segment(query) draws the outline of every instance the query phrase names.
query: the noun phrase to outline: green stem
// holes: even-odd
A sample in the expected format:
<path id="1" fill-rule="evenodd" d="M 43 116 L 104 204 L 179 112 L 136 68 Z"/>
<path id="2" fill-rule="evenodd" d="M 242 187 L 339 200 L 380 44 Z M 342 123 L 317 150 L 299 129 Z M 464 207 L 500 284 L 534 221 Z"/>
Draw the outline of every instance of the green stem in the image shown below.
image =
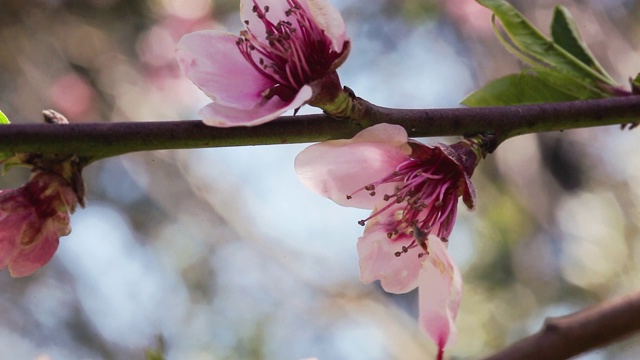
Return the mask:
<path id="1" fill-rule="evenodd" d="M 45 153 L 74 154 L 91 160 L 133 152 L 166 149 L 178 149 L 313 142 L 352 137 L 365 126 L 386 122 L 403 126 L 411 137 L 470 135 L 489 132 L 495 132 L 498 144 L 511 137 L 523 134 L 598 126 L 632 123 L 640 120 L 640 95 L 617 98 L 498 107 L 434 109 L 394 109 L 379 107 L 358 98 L 354 99 L 360 116 L 352 121 L 335 119 L 325 114 L 296 116 L 284 116 L 267 124 L 250 128 L 217 128 L 205 126 L 199 121 L 116 122 L 110 123 L 81 123 L 64 125 L 48 124 L 13 124 L 0 126 L 0 153 Z"/>

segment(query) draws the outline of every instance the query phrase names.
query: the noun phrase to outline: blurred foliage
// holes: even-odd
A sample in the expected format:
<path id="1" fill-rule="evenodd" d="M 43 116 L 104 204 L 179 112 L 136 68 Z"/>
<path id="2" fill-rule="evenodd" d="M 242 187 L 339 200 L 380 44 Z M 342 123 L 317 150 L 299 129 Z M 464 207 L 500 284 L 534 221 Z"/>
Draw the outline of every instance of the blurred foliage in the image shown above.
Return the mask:
<path id="1" fill-rule="evenodd" d="M 71 236 L 63 238 L 55 260 L 28 279 L 11 279 L 6 272 L 0 273 L 0 352 L 13 358 L 90 359 L 140 359 L 164 356 L 168 359 L 272 359 L 316 357 L 326 359 L 418 359 L 435 350 L 416 328 L 416 294 L 386 295 L 378 286 L 359 283 L 355 245 L 362 214 L 335 206 L 304 191 L 293 174 L 292 159 L 302 147 L 288 146 L 143 153 L 102 161 L 85 169 L 89 206 L 73 215 Z M 476 212 L 462 210 L 449 247 L 464 272 L 465 290 L 459 320 L 459 342 L 449 353 L 458 359 L 479 358 L 538 329 L 545 316 L 562 315 L 640 287 L 640 215 L 639 131 L 600 128 L 519 137 L 505 142 L 473 174 L 479 197 Z M 207 99 L 182 76 L 173 56 L 176 42 L 182 34 L 199 29 L 241 29 L 236 1 L 120 0 L 1 0 L 0 11 L 0 107 L 14 123 L 39 122 L 42 109 L 54 108 L 73 121 L 132 121 L 192 118 Z M 492 33 L 488 11 L 471 1 L 334 0 L 345 16 L 355 48 L 340 72 L 342 80 L 359 95 L 385 106 L 424 107 L 454 106 L 468 92 L 502 76 L 519 72 L 522 65 L 502 48 Z M 600 63 L 620 85 L 638 73 L 640 1 L 559 1 L 572 13 L 582 37 Z M 549 28 L 555 2 L 513 1 L 514 6 L 539 28 Z M 603 351 L 602 359 L 631 358 L 640 351 L 637 337 Z M 0 188 L 18 187 L 29 174 L 14 168 L 0 179 Z M 158 348 L 158 334 L 165 342 Z"/>

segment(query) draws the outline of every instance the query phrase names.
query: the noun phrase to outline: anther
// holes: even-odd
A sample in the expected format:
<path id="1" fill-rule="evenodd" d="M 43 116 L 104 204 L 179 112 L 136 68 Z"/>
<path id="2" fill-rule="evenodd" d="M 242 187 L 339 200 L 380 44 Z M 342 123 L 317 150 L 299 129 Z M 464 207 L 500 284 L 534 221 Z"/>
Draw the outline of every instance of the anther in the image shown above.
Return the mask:
<path id="1" fill-rule="evenodd" d="M 347 200 L 353 199 L 352 198 L 352 196 L 350 195 L 346 195 Z"/>
<path id="2" fill-rule="evenodd" d="M 416 241 L 425 252 L 427 254 L 429 254 L 428 248 L 427 239 L 429 233 L 429 229 L 426 229 L 426 232 L 419 228 L 415 219 L 412 225 L 413 227 L 413 236 Z"/>
<path id="3" fill-rule="evenodd" d="M 359 225 L 364 226 L 365 226 L 365 220 L 359 220 L 358 223 Z"/>
<path id="4" fill-rule="evenodd" d="M 369 193 L 370 196 L 374 196 L 377 194 L 375 193 L 377 192 L 373 191 Z"/>

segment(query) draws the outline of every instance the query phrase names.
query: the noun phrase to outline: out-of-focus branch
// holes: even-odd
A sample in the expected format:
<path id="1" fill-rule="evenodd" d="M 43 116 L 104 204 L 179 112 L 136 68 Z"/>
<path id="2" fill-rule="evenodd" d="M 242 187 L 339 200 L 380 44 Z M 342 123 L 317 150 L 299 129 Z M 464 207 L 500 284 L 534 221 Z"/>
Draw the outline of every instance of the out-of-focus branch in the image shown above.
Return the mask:
<path id="1" fill-rule="evenodd" d="M 542 329 L 537 333 L 521 340 L 500 352 L 489 357 L 485 360 L 545 359 L 546 360 L 565 359 L 624 338 L 640 330 L 640 292 L 600 304 L 593 307 L 567 316 L 547 319 Z"/>
<path id="2" fill-rule="evenodd" d="M 323 114 L 296 116 L 284 116 L 267 124 L 250 128 L 216 128 L 205 126 L 199 121 L 169 121 L 94 123 L 81 123 L 64 125 L 46 124 L 16 124 L 0 126 L 0 152 L 21 153 L 47 153 L 74 154 L 94 159 L 131 152 L 155 150 L 312 142 L 351 137 L 364 127 L 384 122 L 404 126 L 411 137 L 466 135 L 495 131 L 499 142 L 520 134 L 629 123 L 640 121 L 640 95 L 616 98 L 500 107 L 435 109 L 392 109 L 375 106 L 361 99 L 356 99 L 363 109 L 360 119 L 353 120 L 335 119 Z"/>

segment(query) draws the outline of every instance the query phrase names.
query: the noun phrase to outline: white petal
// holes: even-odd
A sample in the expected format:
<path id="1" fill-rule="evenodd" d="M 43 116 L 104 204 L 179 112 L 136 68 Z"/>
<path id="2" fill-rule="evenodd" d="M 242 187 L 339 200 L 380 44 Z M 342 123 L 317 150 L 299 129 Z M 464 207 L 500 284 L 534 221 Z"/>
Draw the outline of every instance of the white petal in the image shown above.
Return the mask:
<path id="1" fill-rule="evenodd" d="M 406 160 L 411 150 L 407 143 L 407 135 L 403 128 L 396 125 L 380 124 L 361 131 L 351 140 L 339 140 L 329 141 L 313 145 L 307 148 L 296 157 L 295 166 L 296 172 L 303 184 L 311 190 L 334 201 L 339 205 L 370 209 L 380 202 L 384 194 L 393 194 L 395 183 L 385 184 L 377 187 L 375 196 L 371 196 L 368 191 L 354 192 L 391 174 L 402 161 Z M 353 194 L 352 199 L 346 199 L 349 194 Z"/>
<path id="2" fill-rule="evenodd" d="M 226 106 L 222 105 L 217 102 L 212 103 L 203 108 L 199 113 L 205 124 L 218 127 L 253 126 L 263 124 L 276 118 L 289 110 L 297 108 L 305 104 L 312 97 L 312 89 L 308 86 L 304 86 L 298 93 L 296 97 L 290 102 L 286 103 L 275 97 L 271 99 L 263 104 L 257 104 L 252 108 L 246 109 Z"/>
<path id="3" fill-rule="evenodd" d="M 181 67 L 186 76 L 191 80 L 213 100 L 219 105 L 224 105 L 237 108 L 250 109 L 262 99 L 262 92 L 275 84 L 260 74 L 242 55 L 236 44 L 239 36 L 228 33 L 217 31 L 209 30 L 193 32 L 182 37 L 178 43 L 176 56 Z"/>
<path id="4" fill-rule="evenodd" d="M 463 285 L 460 273 L 450 257 L 443 242 L 435 236 L 431 235 L 428 239 L 429 254 L 424 261 L 419 280 L 419 322 L 421 327 L 434 341 L 441 350 L 456 341 L 457 334 L 455 322 L 461 299 Z"/>
<path id="5" fill-rule="evenodd" d="M 306 0 L 306 4 L 315 22 L 325 33 L 330 40 L 335 51 L 339 53 L 341 52 L 345 43 L 348 39 L 346 32 L 346 27 L 340 12 L 325 0 Z M 305 0 L 301 0 L 302 3 Z"/>
<path id="6" fill-rule="evenodd" d="M 419 248 L 414 248 L 396 257 L 395 252 L 402 251 L 402 246 L 409 246 L 414 238 L 406 234 L 400 234 L 388 239 L 387 233 L 392 230 L 395 224 L 393 216 L 394 212 L 402 211 L 403 205 L 398 205 L 382 217 L 370 220 L 366 227 L 364 236 L 358 240 L 357 248 L 359 257 L 360 275 L 362 282 L 369 283 L 378 280 L 385 291 L 392 293 L 405 293 L 414 289 L 418 286 L 419 276 L 423 260 L 418 256 L 423 250 Z"/>

